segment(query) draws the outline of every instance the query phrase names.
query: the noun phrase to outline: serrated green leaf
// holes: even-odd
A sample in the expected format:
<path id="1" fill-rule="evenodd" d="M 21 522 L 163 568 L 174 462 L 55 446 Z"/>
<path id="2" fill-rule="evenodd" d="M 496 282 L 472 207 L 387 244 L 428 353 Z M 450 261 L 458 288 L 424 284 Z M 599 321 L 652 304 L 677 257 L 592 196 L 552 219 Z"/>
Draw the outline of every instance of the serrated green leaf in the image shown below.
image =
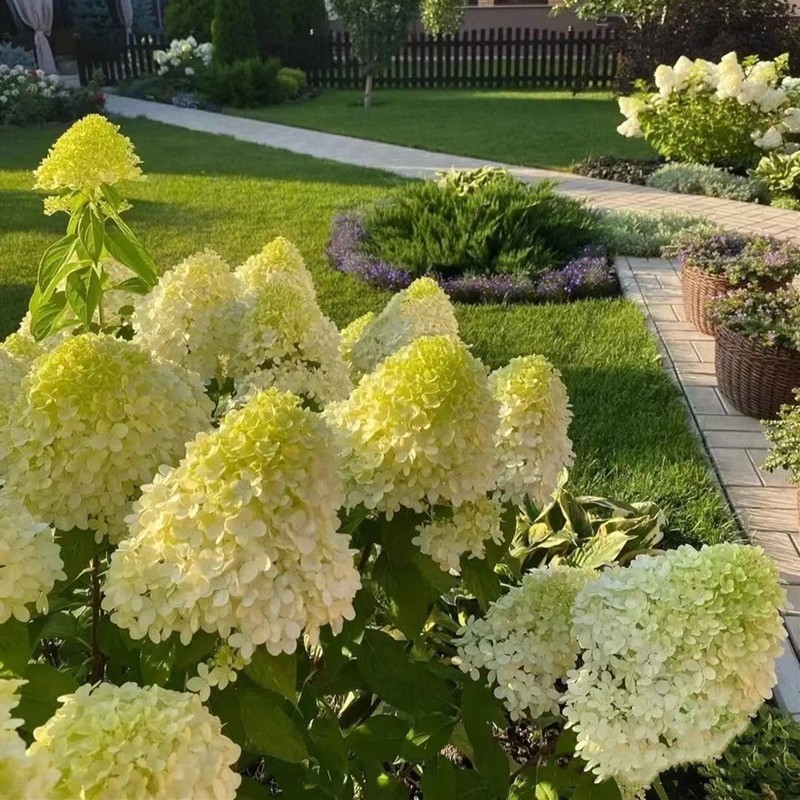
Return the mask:
<path id="1" fill-rule="evenodd" d="M 32 646 L 26 624 L 12 618 L 0 625 L 0 677 L 21 677 L 25 675 L 30 657 L 32 653 Z"/>
<path id="2" fill-rule="evenodd" d="M 48 247 L 41 259 L 37 276 L 37 287 L 44 297 L 51 295 L 52 291 L 65 276 L 63 270 L 68 267 L 73 260 L 78 239 L 77 235 L 72 234 L 64 237 Z"/>
<path id="3" fill-rule="evenodd" d="M 243 777 L 240 785 L 236 793 L 236 800 L 270 800 L 273 796 L 268 786 L 248 777 Z"/>
<path id="4" fill-rule="evenodd" d="M 494 726 L 504 727 L 506 723 L 501 704 L 490 689 L 477 682 L 470 681 L 464 684 L 462 691 L 462 718 L 467 735 L 472 746 L 474 766 L 494 797 L 503 798 L 507 796 L 510 772 L 509 760 L 493 733 Z"/>
<path id="5" fill-rule="evenodd" d="M 318 716 L 312 722 L 309 728 L 309 737 L 311 741 L 311 752 L 319 764 L 335 776 L 343 778 L 347 771 L 347 763 L 348 757 L 347 746 L 336 718 Z"/>
<path id="6" fill-rule="evenodd" d="M 500 578 L 490 566 L 483 560 L 471 558 L 467 555 L 463 555 L 461 561 L 461 573 L 462 581 L 469 592 L 477 599 L 479 604 L 484 611 L 499 598 L 502 592 Z"/>
<path id="7" fill-rule="evenodd" d="M 36 341 L 41 341 L 52 332 L 57 322 L 67 307 L 67 301 L 65 293 L 57 290 L 49 299 L 41 301 L 34 306 L 32 300 L 30 329 L 32 335 Z"/>
<path id="8" fill-rule="evenodd" d="M 55 539 L 59 545 L 61 558 L 64 563 L 63 571 L 68 575 L 65 583 L 71 583 L 90 567 L 92 557 L 99 551 L 101 546 L 96 543 L 93 532 L 76 529 L 68 531 L 56 530 Z M 56 590 L 60 589 L 58 584 Z"/>
<path id="9" fill-rule="evenodd" d="M 14 713 L 23 720 L 22 729 L 29 733 L 49 720 L 60 705 L 58 698 L 65 695 L 74 693 L 79 686 L 70 675 L 59 671 L 47 664 L 34 664 L 29 666 L 25 674 L 26 683 L 19 689 L 20 701 Z"/>
<path id="10" fill-rule="evenodd" d="M 361 759 L 390 763 L 399 758 L 406 758 L 409 750 L 409 743 L 407 739 L 410 728 L 408 721 L 396 716 L 381 714 L 370 718 L 352 730 L 346 738 L 345 742 L 350 751 Z"/>
<path id="11" fill-rule="evenodd" d="M 88 648 L 91 635 L 90 631 L 85 627 L 72 615 L 64 611 L 59 611 L 48 615 L 38 633 L 38 640 L 47 639 L 72 640 L 79 642 Z"/>
<path id="12" fill-rule="evenodd" d="M 265 647 L 261 646 L 254 652 L 251 662 L 244 669 L 245 674 L 258 685 L 273 692 L 285 698 L 295 706 L 297 702 L 296 684 L 297 680 L 297 659 L 296 654 L 291 655 L 283 654 L 274 657 L 268 653 Z"/>
<path id="13" fill-rule="evenodd" d="M 291 763 L 297 763 L 309 757 L 302 730 L 283 708 L 277 695 L 263 689 L 248 689 L 236 691 L 242 721 L 250 750 L 262 755 L 272 756 Z"/>
<path id="14" fill-rule="evenodd" d="M 90 260 L 94 263 L 98 262 L 102 253 L 104 244 L 104 222 L 91 208 L 87 208 L 81 216 L 77 231 L 78 236 Z"/>
<path id="15" fill-rule="evenodd" d="M 109 255 L 133 271 L 147 286 L 152 288 L 157 282 L 155 265 L 148 253 L 135 238 L 131 238 L 118 228 L 108 227 L 105 232 L 104 244 Z"/>
<path id="16" fill-rule="evenodd" d="M 169 640 L 156 644 L 147 639 L 143 639 L 139 646 L 140 651 L 139 666 L 143 681 L 147 684 L 166 685 L 169 681 L 176 656 L 176 642 Z"/>

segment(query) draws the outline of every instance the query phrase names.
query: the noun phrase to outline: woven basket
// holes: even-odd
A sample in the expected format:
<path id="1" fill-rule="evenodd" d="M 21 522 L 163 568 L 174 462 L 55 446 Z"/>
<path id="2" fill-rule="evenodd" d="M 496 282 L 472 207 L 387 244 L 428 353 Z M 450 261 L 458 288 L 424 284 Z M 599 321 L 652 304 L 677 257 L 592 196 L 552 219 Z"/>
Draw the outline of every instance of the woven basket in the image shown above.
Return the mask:
<path id="1" fill-rule="evenodd" d="M 715 366 L 719 389 L 738 411 L 748 416 L 760 419 L 776 419 L 782 405 L 793 402 L 795 388 L 800 386 L 800 353 L 782 348 L 768 348 L 730 329 L 719 327 L 716 332 L 716 353 Z"/>
<path id="2" fill-rule="evenodd" d="M 682 289 L 685 313 L 688 320 L 694 328 L 708 335 L 714 335 L 715 327 L 709 318 L 707 308 L 709 302 L 735 288 L 724 276 L 710 275 L 691 263 L 687 263 L 682 266 Z"/>
<path id="3" fill-rule="evenodd" d="M 689 263 L 682 265 L 682 288 L 685 312 L 687 319 L 694 328 L 708 335 L 714 336 L 716 326 L 711 322 L 708 312 L 708 305 L 710 301 L 715 299 L 738 287 L 727 280 L 724 276 L 708 274 L 698 267 Z M 766 291 L 775 291 L 786 286 L 791 282 L 791 278 L 783 281 L 777 281 L 770 279 L 764 279 L 758 282 L 758 287 Z"/>

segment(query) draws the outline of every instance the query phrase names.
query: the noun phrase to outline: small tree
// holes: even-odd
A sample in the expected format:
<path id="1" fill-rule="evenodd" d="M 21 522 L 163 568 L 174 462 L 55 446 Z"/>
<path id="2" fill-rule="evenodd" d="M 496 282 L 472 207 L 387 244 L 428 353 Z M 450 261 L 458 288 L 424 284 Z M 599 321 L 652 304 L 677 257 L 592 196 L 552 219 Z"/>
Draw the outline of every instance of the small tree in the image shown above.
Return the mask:
<path id="1" fill-rule="evenodd" d="M 251 4 L 251 0 L 216 0 L 213 28 L 214 61 L 221 64 L 227 64 L 258 57 L 257 39 Z"/>
<path id="2" fill-rule="evenodd" d="M 88 38 L 102 38 L 108 36 L 113 28 L 113 16 L 106 0 L 70 0 L 68 7 L 74 28 L 81 37 Z"/>
<path id="3" fill-rule="evenodd" d="M 164 15 L 164 28 L 167 39 L 182 39 L 192 35 L 200 42 L 206 42 L 211 40 L 211 26 L 214 16 L 215 0 L 171 0 L 167 6 Z"/>
<path id="4" fill-rule="evenodd" d="M 446 35 L 451 35 L 457 32 L 464 15 L 464 4 L 459 0 L 421 0 L 421 17 L 426 30 L 430 33 L 437 36 Z"/>
<path id="5" fill-rule="evenodd" d="M 365 80 L 364 107 L 371 107 L 374 77 L 391 63 L 392 58 L 403 43 L 419 7 L 417 0 L 331 0 L 331 8 L 347 27 L 353 39 L 355 52 L 361 63 Z"/>

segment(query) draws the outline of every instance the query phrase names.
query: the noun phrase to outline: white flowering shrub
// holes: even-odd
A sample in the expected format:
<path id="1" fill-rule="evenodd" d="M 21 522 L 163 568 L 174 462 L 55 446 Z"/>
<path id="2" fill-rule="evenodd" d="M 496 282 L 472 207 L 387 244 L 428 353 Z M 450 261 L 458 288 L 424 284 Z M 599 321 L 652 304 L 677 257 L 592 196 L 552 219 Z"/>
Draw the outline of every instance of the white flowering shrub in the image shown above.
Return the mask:
<path id="1" fill-rule="evenodd" d="M 104 683 L 96 687 L 82 686 L 73 694 L 61 698 L 63 703 L 50 720 L 34 731 L 35 741 L 28 752 L 34 757 L 44 754 L 60 775 L 49 796 L 56 800 L 70 800 L 77 797 L 122 797 L 138 800 L 212 797 L 219 800 L 233 800 L 242 778 L 232 768 L 240 754 L 240 748 L 224 734 L 219 720 L 208 712 L 196 695 L 168 690 L 156 686 L 142 687 L 130 682 L 120 686 Z"/>
<path id="2" fill-rule="evenodd" d="M 386 797 L 587 797 L 626 800 L 669 765 L 715 757 L 771 691 L 780 636 L 778 576 L 761 551 L 728 545 L 672 553 L 594 576 L 585 564 L 603 568 L 658 539 L 663 522 L 651 508 L 580 497 L 606 519 L 601 525 L 565 490 L 561 471 L 572 462 L 569 401 L 558 371 L 541 356 L 522 357 L 491 373 L 460 338 L 452 307 L 435 283 L 419 280 L 374 315 L 359 319 L 341 334 L 320 309 L 310 274 L 297 247 L 280 237 L 233 271 L 220 256 L 205 250 L 158 278 L 151 258 L 119 216 L 128 206 L 117 185 L 143 178 L 132 144 L 105 120 L 88 117 L 65 134 L 36 172 L 38 186 L 52 193 L 45 210 L 69 213 L 67 233 L 42 258 L 28 318 L 0 348 L 0 485 L 0 792 L 15 798 L 157 798 L 312 797 L 321 800 Z M 574 728 L 531 762 L 510 744 L 540 718 Z M 528 571 L 530 547 L 558 547 L 565 541 L 573 564 Z M 545 531 L 517 519 L 557 488 Z"/>
<path id="3" fill-rule="evenodd" d="M 800 80 L 786 75 L 788 56 L 783 56 L 773 61 L 759 61 L 754 57 L 740 61 L 735 53 L 729 53 L 718 63 L 681 57 L 673 67 L 660 65 L 654 75 L 656 91 L 644 91 L 619 100 L 620 111 L 627 118 L 618 129 L 623 136 L 642 137 L 661 155 L 669 160 L 738 168 L 753 167 L 766 152 L 792 152 L 800 147 Z"/>
<path id="4" fill-rule="evenodd" d="M 5 486 L 17 495 L 35 518 L 63 530 L 90 529 L 117 542 L 127 534 L 125 519 L 138 492 L 161 465 L 174 463 L 183 455 L 187 440 L 209 426 L 212 407 L 198 378 L 182 369 L 158 360 L 133 343 L 103 335 L 85 334 L 69 338 L 35 361 L 22 383 L 19 396 L 9 410 L 7 427 L 0 433 L 0 458 Z"/>
<path id="5" fill-rule="evenodd" d="M 355 377 L 371 372 L 388 356 L 420 337 L 447 335 L 458 338 L 459 330 L 452 303 L 436 281 L 430 278 L 421 278 L 416 280 L 407 288 L 396 293 L 380 314 L 371 319 L 361 318 L 349 333 L 355 339 L 348 347 L 348 359 Z M 360 334 L 355 338 L 357 329 Z"/>
<path id="6" fill-rule="evenodd" d="M 172 40 L 166 50 L 154 50 L 153 57 L 156 67 L 156 74 L 166 80 L 190 81 L 197 73 L 210 66 L 213 58 L 213 45 L 209 43 L 198 43 L 193 36 L 180 40 Z"/>
<path id="7" fill-rule="evenodd" d="M 611 569 L 585 587 L 576 599 L 572 627 L 582 650 L 582 666 L 569 675 L 566 715 L 578 736 L 578 752 L 600 778 L 614 776 L 634 786 L 649 786 L 664 769 L 684 763 L 711 761 L 743 730 L 776 684 L 774 664 L 786 634 L 778 611 L 785 599 L 774 562 L 759 548 L 725 543 L 698 551 L 686 546 L 659 557 L 639 557 L 627 569 Z"/>

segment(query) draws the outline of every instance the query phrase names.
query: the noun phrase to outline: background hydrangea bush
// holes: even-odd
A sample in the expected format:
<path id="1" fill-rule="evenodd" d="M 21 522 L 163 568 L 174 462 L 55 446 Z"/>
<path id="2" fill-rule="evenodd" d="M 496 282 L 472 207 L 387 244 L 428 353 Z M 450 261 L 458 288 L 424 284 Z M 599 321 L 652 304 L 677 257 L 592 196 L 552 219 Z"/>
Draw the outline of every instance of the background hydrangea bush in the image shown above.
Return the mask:
<path id="1" fill-rule="evenodd" d="M 559 372 L 541 356 L 521 357 L 491 373 L 461 339 L 450 302 L 434 281 L 423 278 L 341 334 L 318 308 L 313 282 L 296 248 L 281 238 L 234 270 L 214 253 L 200 252 L 156 279 L 151 260 L 120 216 L 127 207 L 118 184 L 143 177 L 132 145 L 109 123 L 96 117 L 72 129 L 55 145 L 37 174 L 50 210 L 68 212 L 67 236 L 44 255 L 28 319 L 0 348 L 1 385 L 24 374 L 0 434 L 0 653 L 0 779 L 21 797 L 244 798 L 407 798 L 424 793 L 428 799 L 584 796 L 610 800 L 640 796 L 666 766 L 717 757 L 771 693 L 783 633 L 776 567 L 761 550 L 737 544 L 638 556 L 629 567 L 598 571 L 586 565 L 531 568 L 516 542 L 521 511 L 529 522 L 556 489 L 566 505 L 563 470 L 572 463 L 569 398 Z M 497 734 L 515 720 L 561 733 L 543 738 L 535 757 L 516 760 Z M 108 315 L 107 294 L 131 291 L 132 313 Z M 646 519 L 648 542 L 657 541 L 661 519 Z"/>

